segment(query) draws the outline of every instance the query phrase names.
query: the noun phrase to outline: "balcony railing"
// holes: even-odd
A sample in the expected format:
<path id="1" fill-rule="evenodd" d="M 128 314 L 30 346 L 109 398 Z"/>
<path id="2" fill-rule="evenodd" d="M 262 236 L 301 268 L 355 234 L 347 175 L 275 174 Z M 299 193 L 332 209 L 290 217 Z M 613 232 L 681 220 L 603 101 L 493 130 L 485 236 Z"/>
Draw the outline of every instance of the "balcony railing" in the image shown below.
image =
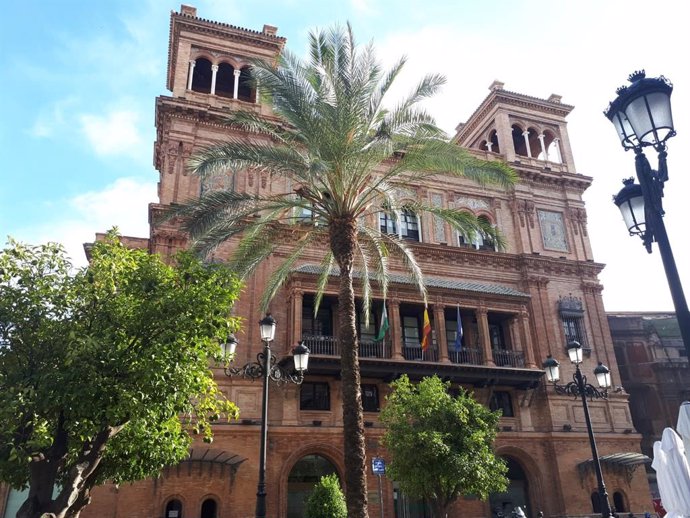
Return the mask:
<path id="1" fill-rule="evenodd" d="M 303 333 L 302 338 L 303 343 L 310 349 L 310 353 L 314 355 L 335 356 L 340 356 L 340 347 L 336 338 L 332 336 L 314 335 L 304 335 Z"/>
<path id="2" fill-rule="evenodd" d="M 461 364 L 483 365 L 483 354 L 481 349 L 473 348 L 464 348 L 459 351 L 449 351 L 449 357 L 452 363 Z"/>
<path id="3" fill-rule="evenodd" d="M 340 346 L 336 337 L 320 335 L 302 335 L 303 342 L 310 350 L 311 354 L 327 356 L 340 356 Z M 360 341 L 359 356 L 363 358 L 391 358 L 391 353 L 390 344 L 387 344 L 383 341 Z"/>
<path id="4" fill-rule="evenodd" d="M 498 366 L 505 367 L 523 368 L 525 365 L 524 356 L 523 352 L 519 351 L 493 349 L 492 354 L 494 363 Z"/>
<path id="5" fill-rule="evenodd" d="M 388 344 L 383 341 L 360 341 L 359 346 L 359 356 L 363 358 L 391 358 L 391 349 L 389 344 Z"/>
<path id="6" fill-rule="evenodd" d="M 420 346 L 413 347 L 407 346 L 403 346 L 402 350 L 404 358 L 411 361 L 436 362 L 438 361 L 438 350 L 435 348 L 429 348 L 423 352 Z"/>

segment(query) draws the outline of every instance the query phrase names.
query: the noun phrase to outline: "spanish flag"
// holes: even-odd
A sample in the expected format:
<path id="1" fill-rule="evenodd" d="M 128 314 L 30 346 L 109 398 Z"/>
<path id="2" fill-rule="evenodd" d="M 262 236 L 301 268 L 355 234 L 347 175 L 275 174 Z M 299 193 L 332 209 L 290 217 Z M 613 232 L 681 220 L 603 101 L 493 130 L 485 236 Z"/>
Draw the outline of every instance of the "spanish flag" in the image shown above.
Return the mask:
<path id="1" fill-rule="evenodd" d="M 427 309 L 425 308 L 423 316 L 423 321 L 422 338 L 421 347 L 422 351 L 426 351 L 429 346 L 431 330 L 431 326 Z"/>

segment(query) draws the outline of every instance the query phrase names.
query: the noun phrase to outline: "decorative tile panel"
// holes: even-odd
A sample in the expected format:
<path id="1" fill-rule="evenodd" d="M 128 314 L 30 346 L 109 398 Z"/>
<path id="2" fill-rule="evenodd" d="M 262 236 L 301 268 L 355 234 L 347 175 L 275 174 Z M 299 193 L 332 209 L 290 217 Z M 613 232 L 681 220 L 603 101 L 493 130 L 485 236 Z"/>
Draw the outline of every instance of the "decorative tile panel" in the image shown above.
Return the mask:
<path id="1" fill-rule="evenodd" d="M 538 210 L 538 216 L 541 228 L 544 248 L 559 251 L 567 252 L 568 249 L 564 222 L 562 213 L 544 210 Z"/>

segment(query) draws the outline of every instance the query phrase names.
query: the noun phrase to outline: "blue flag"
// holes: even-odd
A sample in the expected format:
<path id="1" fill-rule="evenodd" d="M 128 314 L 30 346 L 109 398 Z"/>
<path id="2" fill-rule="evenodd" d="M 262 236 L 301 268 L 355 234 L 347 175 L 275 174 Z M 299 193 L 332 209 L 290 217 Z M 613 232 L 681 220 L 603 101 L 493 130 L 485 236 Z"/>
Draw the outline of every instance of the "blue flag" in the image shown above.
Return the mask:
<path id="1" fill-rule="evenodd" d="M 455 351 L 457 352 L 461 351 L 462 347 L 463 330 L 461 318 L 459 304 L 457 307 L 457 326 L 456 337 L 454 345 L 455 347 Z"/>

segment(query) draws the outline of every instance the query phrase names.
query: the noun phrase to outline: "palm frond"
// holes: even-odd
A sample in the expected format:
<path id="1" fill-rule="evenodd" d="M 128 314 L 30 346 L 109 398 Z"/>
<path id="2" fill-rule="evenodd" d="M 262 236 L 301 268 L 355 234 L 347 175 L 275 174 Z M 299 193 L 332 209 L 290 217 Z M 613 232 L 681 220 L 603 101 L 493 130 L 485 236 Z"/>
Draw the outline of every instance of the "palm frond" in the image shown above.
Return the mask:
<path id="1" fill-rule="evenodd" d="M 227 142 L 202 150 L 189 158 L 188 166 L 193 173 L 203 178 L 223 173 L 229 167 L 240 169 L 245 168 L 251 168 L 269 171 L 273 174 L 278 174 L 288 176 L 302 176 L 309 168 L 309 164 L 303 155 L 299 152 L 297 147 L 272 145 L 231 138 Z"/>
<path id="2" fill-rule="evenodd" d="M 321 271 L 318 279 L 314 305 L 314 316 L 316 316 L 325 292 L 333 265 L 334 261 L 334 257 L 330 249 L 325 255 L 320 265 Z"/>
<path id="3" fill-rule="evenodd" d="M 399 255 L 402 260 L 404 265 L 410 276 L 411 281 L 415 284 L 422 298 L 425 305 L 427 304 L 427 291 L 423 274 L 415 257 L 405 241 L 393 235 L 379 232 L 381 239 L 390 244 L 389 249 L 393 254 Z"/>
<path id="4" fill-rule="evenodd" d="M 358 240 L 356 243 L 356 248 L 359 253 L 359 259 L 361 276 L 360 279 L 362 286 L 362 308 L 365 320 L 365 326 L 369 326 L 369 318 L 372 294 L 371 283 L 369 272 L 369 263 L 370 259 L 363 242 Z"/>
<path id="5" fill-rule="evenodd" d="M 365 225 L 359 225 L 358 230 L 362 236 L 360 239 L 364 242 L 366 246 L 370 247 L 373 253 L 370 254 L 370 258 L 373 257 L 376 262 L 376 269 L 375 278 L 379 285 L 383 299 L 387 298 L 389 282 L 389 270 L 388 266 L 389 250 L 383 238 L 382 240 L 382 233 L 377 229 L 369 227 Z"/>

